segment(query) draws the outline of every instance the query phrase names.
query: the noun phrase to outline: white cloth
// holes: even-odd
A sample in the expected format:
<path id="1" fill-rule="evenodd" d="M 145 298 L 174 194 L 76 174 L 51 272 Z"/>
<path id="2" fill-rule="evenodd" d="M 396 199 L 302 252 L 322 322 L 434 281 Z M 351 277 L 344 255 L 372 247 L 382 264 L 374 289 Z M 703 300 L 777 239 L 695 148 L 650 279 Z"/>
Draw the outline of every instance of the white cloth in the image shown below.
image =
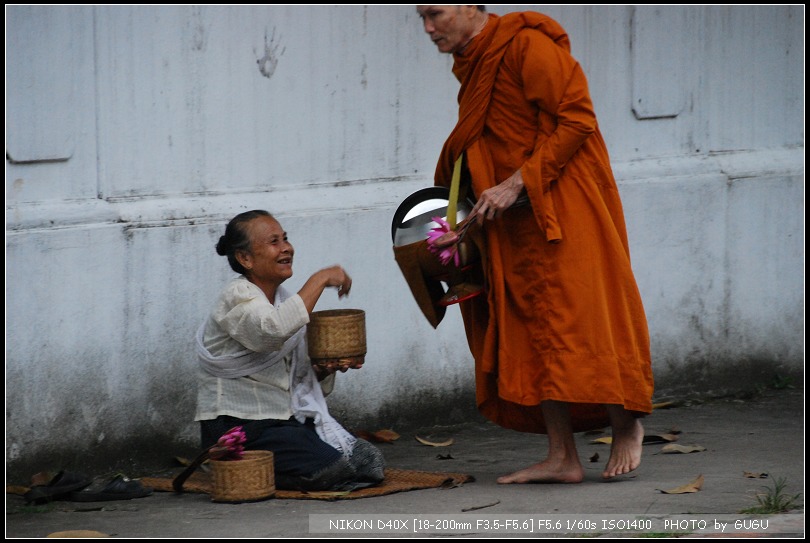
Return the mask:
<path id="1" fill-rule="evenodd" d="M 196 346 L 199 358 L 199 362 L 203 370 L 219 378 L 235 378 L 248 376 L 259 372 L 281 361 L 291 355 L 296 348 L 305 341 L 306 327 L 299 329 L 294 335 L 284 342 L 280 350 L 271 352 L 258 352 L 246 349 L 233 354 L 214 356 L 207 350 L 204 344 L 204 334 L 206 327 L 206 322 L 199 327 L 196 337 Z"/>
<path id="2" fill-rule="evenodd" d="M 216 380 L 207 379 L 210 386 L 201 388 L 198 398 L 198 409 L 197 420 L 204 420 L 224 414 L 250 419 L 273 418 L 279 417 L 264 417 L 260 407 L 265 401 L 273 402 L 257 396 L 265 375 L 271 372 L 277 375 L 281 371 L 288 373 L 284 400 L 295 419 L 302 423 L 308 418 L 313 419 L 316 431 L 321 439 L 346 455 L 350 456 L 357 439 L 344 429 L 329 413 L 322 388 L 312 368 L 307 351 L 306 324 L 301 326 L 288 338 L 278 337 L 260 338 L 252 343 L 281 345 L 276 351 L 258 352 L 247 348 L 215 355 L 206 346 L 206 330 L 210 330 L 211 320 L 201 325 L 196 335 L 196 349 L 204 383 L 209 375 Z M 277 291 L 275 303 L 271 305 L 260 289 L 243 278 L 239 278 L 240 283 L 232 285 L 234 291 L 242 290 L 250 294 L 240 302 L 252 305 L 254 311 L 264 314 L 264 323 L 268 318 L 275 321 L 277 316 L 268 317 L 268 304 L 277 311 L 287 301 L 297 297 L 302 304 L 299 296 L 291 294 L 280 286 Z M 234 384 L 259 406 L 258 412 L 246 413 L 221 408 L 224 390 L 228 384 Z M 244 328 L 261 321 L 243 308 L 235 322 Z M 206 396 L 217 405 L 210 413 L 203 405 Z M 223 316 L 235 313 L 226 300 Z M 272 393 L 277 399 L 283 388 L 275 386 Z M 264 335 L 272 335 L 278 333 L 275 325 Z M 247 283 L 251 286 L 242 285 L 241 280 Z M 219 309 L 223 306 L 221 297 Z"/>
<path id="3" fill-rule="evenodd" d="M 236 276 L 223 288 L 210 314 L 204 333 L 204 343 L 209 352 L 216 356 L 237 354 L 247 350 L 258 352 L 280 351 L 284 342 L 309 323 L 309 314 L 303 301 L 298 294 L 285 295 L 284 300 L 278 304 L 271 303 L 261 289 L 243 276 Z"/>

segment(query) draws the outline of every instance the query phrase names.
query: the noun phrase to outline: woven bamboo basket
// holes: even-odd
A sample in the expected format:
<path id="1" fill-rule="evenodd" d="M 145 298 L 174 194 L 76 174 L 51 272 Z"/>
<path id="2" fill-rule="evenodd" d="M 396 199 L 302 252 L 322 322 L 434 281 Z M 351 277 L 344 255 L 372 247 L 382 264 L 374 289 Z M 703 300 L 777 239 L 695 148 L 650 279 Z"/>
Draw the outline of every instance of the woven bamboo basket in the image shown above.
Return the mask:
<path id="1" fill-rule="evenodd" d="M 246 502 L 263 500 L 275 496 L 274 459 L 272 451 L 244 451 L 242 460 L 225 460 L 209 461 L 212 467 L 213 485 L 211 500 L 215 502 Z"/>
<path id="2" fill-rule="evenodd" d="M 312 312 L 307 329 L 308 352 L 313 363 L 318 364 L 327 361 L 340 360 L 347 365 L 362 364 L 367 351 L 366 340 L 365 311 L 357 309 L 337 309 Z"/>

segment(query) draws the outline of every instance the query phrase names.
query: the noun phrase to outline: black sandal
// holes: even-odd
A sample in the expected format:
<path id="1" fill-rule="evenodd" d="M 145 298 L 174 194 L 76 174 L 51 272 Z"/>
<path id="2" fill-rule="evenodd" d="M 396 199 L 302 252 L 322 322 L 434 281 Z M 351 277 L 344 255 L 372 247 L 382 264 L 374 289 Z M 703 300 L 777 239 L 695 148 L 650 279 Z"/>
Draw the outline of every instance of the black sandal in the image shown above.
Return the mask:
<path id="1" fill-rule="evenodd" d="M 74 492 L 89 486 L 92 484 L 92 480 L 83 474 L 72 472 L 63 471 L 58 472 L 46 485 L 36 485 L 30 488 L 30 490 L 23 495 L 28 504 L 33 503 L 39 505 L 47 503 L 54 500 L 67 499 Z"/>
<path id="2" fill-rule="evenodd" d="M 144 487 L 139 480 L 134 480 L 129 478 L 124 475 L 119 474 L 108 482 L 102 482 L 89 486 L 83 490 L 70 493 L 70 501 L 83 502 L 109 501 L 116 500 L 127 500 L 149 496 L 153 493 L 153 489 L 148 487 Z"/>

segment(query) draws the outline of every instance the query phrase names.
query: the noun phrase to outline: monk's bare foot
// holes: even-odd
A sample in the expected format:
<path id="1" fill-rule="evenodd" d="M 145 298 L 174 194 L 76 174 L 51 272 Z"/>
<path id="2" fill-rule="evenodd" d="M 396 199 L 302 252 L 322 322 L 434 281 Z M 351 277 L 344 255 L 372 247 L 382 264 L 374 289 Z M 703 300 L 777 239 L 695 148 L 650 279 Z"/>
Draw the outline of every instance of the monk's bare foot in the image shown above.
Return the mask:
<path id="1" fill-rule="evenodd" d="M 582 481 L 584 477 L 584 470 L 579 462 L 554 462 L 546 460 L 497 479 L 498 484 L 554 483 L 578 483 Z"/>
<path id="2" fill-rule="evenodd" d="M 614 426 L 610 457 L 602 475 L 603 479 L 610 479 L 617 476 L 629 473 L 639 466 L 641 461 L 644 432 L 640 419 L 634 418 L 626 424 Z"/>

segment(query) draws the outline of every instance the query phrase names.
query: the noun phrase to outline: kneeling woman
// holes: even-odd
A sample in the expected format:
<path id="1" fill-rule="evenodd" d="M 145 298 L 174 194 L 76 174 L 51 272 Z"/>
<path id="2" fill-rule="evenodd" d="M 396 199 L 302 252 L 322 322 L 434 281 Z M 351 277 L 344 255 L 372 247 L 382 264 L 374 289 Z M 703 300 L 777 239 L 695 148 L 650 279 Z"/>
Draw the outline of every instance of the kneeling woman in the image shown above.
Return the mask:
<path id="1" fill-rule="evenodd" d="M 230 221 L 216 247 L 217 253 L 228 258 L 229 266 L 239 274 L 224 287 L 210 315 L 197 332 L 196 345 L 200 365 L 196 421 L 200 421 L 202 447 L 207 448 L 232 427 L 241 425 L 246 435 L 246 450 L 271 450 L 274 454 L 276 488 L 296 490 L 346 490 L 380 483 L 384 476 L 384 457 L 375 446 L 350 434 L 329 413 L 324 398 L 333 389 L 337 368 L 344 372 L 349 368 L 313 366 L 307 354 L 306 326 L 317 301 L 327 287 L 337 288 L 339 298 L 348 295 L 352 278 L 338 265 L 315 272 L 297 293 L 290 293 L 280 285 L 292 275 L 294 250 L 279 222 L 265 210 L 255 210 L 239 214 Z"/>

